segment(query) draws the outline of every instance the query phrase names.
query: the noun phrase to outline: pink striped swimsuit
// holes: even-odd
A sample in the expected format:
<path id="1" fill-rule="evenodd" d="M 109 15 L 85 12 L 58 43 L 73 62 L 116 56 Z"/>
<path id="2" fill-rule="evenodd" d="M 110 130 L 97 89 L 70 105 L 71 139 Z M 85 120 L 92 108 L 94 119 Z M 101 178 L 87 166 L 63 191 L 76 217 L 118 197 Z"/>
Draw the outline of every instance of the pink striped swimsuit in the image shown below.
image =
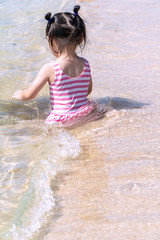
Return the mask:
<path id="1" fill-rule="evenodd" d="M 82 72 L 79 77 L 74 78 L 70 78 L 69 76 L 65 74 L 59 65 L 56 61 L 53 62 L 53 66 L 55 71 L 55 79 L 53 83 L 49 84 L 50 92 L 50 97 L 51 111 L 45 122 L 45 123 L 49 124 L 53 124 L 57 123 L 60 125 L 69 125 L 78 121 L 83 118 L 87 116 L 94 110 L 96 106 L 94 102 L 90 102 L 87 98 L 89 85 L 91 76 L 91 72 L 90 67 L 88 62 L 85 58 L 84 61 L 84 67 Z"/>

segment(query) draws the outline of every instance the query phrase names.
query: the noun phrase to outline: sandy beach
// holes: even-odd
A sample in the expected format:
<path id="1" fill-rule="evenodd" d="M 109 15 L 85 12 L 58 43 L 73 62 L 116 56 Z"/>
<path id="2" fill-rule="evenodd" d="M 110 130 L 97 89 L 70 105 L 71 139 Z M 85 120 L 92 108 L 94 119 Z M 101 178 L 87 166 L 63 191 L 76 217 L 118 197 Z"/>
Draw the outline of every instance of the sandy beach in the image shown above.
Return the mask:
<path id="1" fill-rule="evenodd" d="M 104 102 L 106 97 L 110 97 L 111 105 L 114 109 L 101 120 L 71 131 L 72 135 L 80 141 L 82 152 L 78 158 L 67 161 L 68 171 L 59 174 L 52 184 L 53 189 L 56 194 L 58 215 L 57 211 L 43 240 L 76 240 L 80 239 L 97 240 L 159 240 L 160 236 L 159 224 L 160 220 L 159 200 L 160 194 L 159 190 L 160 184 L 160 107 L 159 103 L 160 97 L 159 93 L 160 87 L 159 83 L 160 67 L 159 61 L 160 49 L 157 43 L 160 39 L 159 22 L 160 18 L 159 11 L 160 3 L 154 0 L 132 1 L 99 1 L 94 0 L 90 1 L 80 1 L 88 23 L 91 45 L 86 53 L 91 63 L 94 82 L 94 88 L 92 96 Z"/>

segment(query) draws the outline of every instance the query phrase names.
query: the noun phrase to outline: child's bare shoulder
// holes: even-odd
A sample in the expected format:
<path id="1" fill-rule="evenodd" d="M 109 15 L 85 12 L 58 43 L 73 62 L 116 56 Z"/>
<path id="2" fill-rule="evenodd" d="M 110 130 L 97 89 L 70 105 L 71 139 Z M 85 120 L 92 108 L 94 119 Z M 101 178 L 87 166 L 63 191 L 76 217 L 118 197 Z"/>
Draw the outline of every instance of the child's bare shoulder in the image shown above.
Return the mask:
<path id="1" fill-rule="evenodd" d="M 54 61 L 46 63 L 42 66 L 41 70 L 45 73 L 43 74 L 47 75 L 49 83 L 52 83 L 54 81 L 55 75 L 54 66 L 53 65 Z"/>
<path id="2" fill-rule="evenodd" d="M 41 67 L 40 72 L 41 72 L 49 76 L 55 73 L 54 72 L 53 62 L 48 62 L 50 63 L 46 63 Z"/>

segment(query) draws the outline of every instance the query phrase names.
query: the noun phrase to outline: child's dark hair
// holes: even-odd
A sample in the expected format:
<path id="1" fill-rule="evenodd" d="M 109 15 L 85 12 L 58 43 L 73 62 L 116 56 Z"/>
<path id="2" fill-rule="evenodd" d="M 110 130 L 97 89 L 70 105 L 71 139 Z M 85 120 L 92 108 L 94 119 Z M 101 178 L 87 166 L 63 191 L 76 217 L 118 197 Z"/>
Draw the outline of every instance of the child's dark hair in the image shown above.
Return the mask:
<path id="1" fill-rule="evenodd" d="M 59 53 L 61 54 L 64 50 L 64 49 L 70 45 L 74 45 L 75 47 L 80 44 L 80 47 L 84 48 L 86 44 L 86 28 L 84 22 L 84 21 L 78 14 L 80 7 L 79 5 L 76 5 L 73 10 L 73 13 L 67 12 L 62 12 L 58 13 L 51 17 L 51 13 L 50 12 L 45 15 L 45 18 L 48 22 L 46 28 L 46 36 L 48 39 L 50 46 L 54 52 L 56 52 L 53 47 L 53 43 L 52 45 L 53 39 L 57 44 Z"/>

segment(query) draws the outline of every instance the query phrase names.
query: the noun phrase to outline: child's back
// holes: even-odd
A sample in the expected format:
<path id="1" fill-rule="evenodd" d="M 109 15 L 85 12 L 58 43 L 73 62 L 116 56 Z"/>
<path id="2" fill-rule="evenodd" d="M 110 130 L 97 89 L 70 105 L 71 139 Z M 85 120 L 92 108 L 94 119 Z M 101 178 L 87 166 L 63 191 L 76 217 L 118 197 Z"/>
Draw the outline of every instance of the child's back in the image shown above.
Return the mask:
<path id="1" fill-rule="evenodd" d="M 85 63 L 83 58 L 81 58 L 77 56 L 73 58 L 71 56 L 69 59 L 69 57 L 65 59 L 63 57 L 62 59 L 60 58 L 57 59 L 57 62 L 65 74 L 69 76 L 71 78 L 75 78 L 79 76 L 82 72 L 84 68 Z"/>

